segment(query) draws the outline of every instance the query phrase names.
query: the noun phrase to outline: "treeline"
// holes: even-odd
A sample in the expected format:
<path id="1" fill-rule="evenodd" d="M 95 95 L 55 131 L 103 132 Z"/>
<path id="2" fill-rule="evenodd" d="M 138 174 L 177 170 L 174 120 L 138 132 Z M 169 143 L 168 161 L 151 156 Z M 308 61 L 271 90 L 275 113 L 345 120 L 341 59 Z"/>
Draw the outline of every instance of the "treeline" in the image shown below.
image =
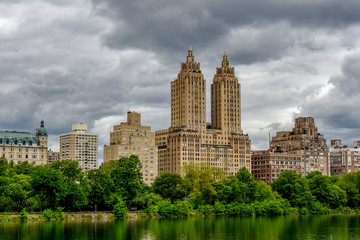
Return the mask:
<path id="1" fill-rule="evenodd" d="M 139 215 L 161 216 L 226 215 L 242 216 L 249 215 L 315 214 L 324 214 L 334 212 L 357 212 L 360 204 L 360 172 L 349 173 L 340 178 L 335 176 L 330 177 L 324 176 L 319 172 L 314 172 L 304 177 L 290 170 L 285 171 L 270 185 L 255 179 L 244 167 L 234 176 L 225 176 L 224 171 L 218 168 L 201 165 L 188 165 L 183 168 L 183 178 L 180 174 L 164 173 L 157 177 L 151 187 L 145 185 L 142 180 L 141 163 L 137 156 L 132 155 L 128 158 L 122 158 L 118 161 L 111 161 L 104 164 L 98 169 L 82 172 L 77 161 L 69 160 L 55 161 L 49 165 L 37 166 L 24 162 L 16 165 L 7 161 L 4 157 L 0 158 L 0 212 L 24 211 L 34 212 L 46 210 L 60 211 L 112 211 L 117 216 L 123 216 L 129 210 L 137 210 Z"/>

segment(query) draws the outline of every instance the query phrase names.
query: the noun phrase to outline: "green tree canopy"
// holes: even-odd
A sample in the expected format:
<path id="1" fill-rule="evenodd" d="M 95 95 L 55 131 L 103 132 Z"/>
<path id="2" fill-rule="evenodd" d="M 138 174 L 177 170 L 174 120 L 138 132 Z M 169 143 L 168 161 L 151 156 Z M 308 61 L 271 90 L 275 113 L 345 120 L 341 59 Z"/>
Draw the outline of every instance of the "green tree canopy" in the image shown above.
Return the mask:
<path id="1" fill-rule="evenodd" d="M 113 181 L 111 178 L 110 173 L 102 171 L 101 169 L 94 169 L 87 172 L 87 175 L 91 190 L 89 196 L 89 200 L 91 205 L 94 206 L 96 212 L 98 208 L 103 210 L 108 209 L 109 209 L 111 204 L 113 204 L 117 200 L 113 193 L 114 185 Z"/>
<path id="2" fill-rule="evenodd" d="M 173 173 L 162 173 L 160 176 L 156 177 L 156 178 L 152 186 L 154 190 L 154 192 L 160 195 L 164 198 L 170 199 L 173 204 L 175 200 L 183 199 L 185 196 L 185 190 L 183 184 L 183 180 L 179 174 Z"/>
<path id="3" fill-rule="evenodd" d="M 118 160 L 115 168 L 111 172 L 111 177 L 114 183 L 116 195 L 117 194 L 120 196 L 126 201 L 130 201 L 136 197 L 141 191 L 144 185 L 142 177 L 141 168 L 141 163 L 138 157 L 134 155 L 129 156 L 131 157 L 123 157 Z"/>
<path id="4" fill-rule="evenodd" d="M 301 207 L 307 207 L 311 205 L 314 200 L 314 198 L 311 193 L 307 182 L 305 178 L 303 178 L 298 174 L 291 170 L 286 170 L 281 173 L 279 177 L 272 183 L 272 189 L 280 194 L 280 196 L 288 200 L 292 206 Z"/>
<path id="5" fill-rule="evenodd" d="M 53 168 L 48 165 L 43 166 L 39 166 L 35 167 L 31 174 L 32 180 L 31 178 L 32 195 L 36 197 L 39 201 L 40 209 L 41 212 L 44 207 L 55 207 L 61 199 L 63 199 L 66 193 L 66 189 L 61 175 L 61 171 Z"/>
<path id="6" fill-rule="evenodd" d="M 215 187 L 212 184 L 213 182 L 221 180 L 225 178 L 225 172 L 221 168 L 213 167 L 203 164 L 197 164 L 199 165 L 192 164 L 188 164 L 183 167 L 183 172 L 185 173 L 184 182 L 184 186 L 187 192 L 192 194 L 189 196 L 194 198 L 200 195 L 204 191 L 208 192 L 208 194 L 212 195 L 216 195 Z"/>
<path id="7" fill-rule="evenodd" d="M 55 169 L 60 171 L 63 180 L 65 191 L 64 197 L 60 200 L 60 204 L 67 210 L 79 210 L 82 206 L 86 206 L 88 203 L 88 196 L 90 192 L 90 186 L 87 179 L 79 166 L 79 162 L 74 160 L 59 160 L 50 164 L 51 168 Z"/>
<path id="8" fill-rule="evenodd" d="M 309 178 L 308 182 L 310 190 L 313 196 L 315 196 L 317 201 L 323 203 L 332 208 L 336 208 L 346 204 L 346 195 L 345 191 L 341 189 L 337 186 L 333 185 L 330 179 L 330 177 L 321 175 L 320 173 Z"/>
<path id="9" fill-rule="evenodd" d="M 347 198 L 347 205 L 352 208 L 358 208 L 360 205 L 360 172 L 352 172 L 346 174 L 342 176 L 338 182 L 336 183 L 340 188 L 346 192 Z"/>

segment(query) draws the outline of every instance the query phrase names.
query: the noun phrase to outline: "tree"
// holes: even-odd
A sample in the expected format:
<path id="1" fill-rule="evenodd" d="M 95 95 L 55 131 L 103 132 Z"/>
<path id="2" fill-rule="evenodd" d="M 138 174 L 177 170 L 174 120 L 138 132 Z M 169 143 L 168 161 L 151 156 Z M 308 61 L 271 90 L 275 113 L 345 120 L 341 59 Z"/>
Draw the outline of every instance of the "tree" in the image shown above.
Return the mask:
<path id="1" fill-rule="evenodd" d="M 31 177 L 27 175 L 20 174 L 11 179 L 11 183 L 5 186 L 4 191 L 4 195 L 13 201 L 16 210 L 19 211 L 24 208 L 27 200 L 29 196 L 30 188 L 30 183 Z"/>
<path id="2" fill-rule="evenodd" d="M 66 193 L 66 189 L 61 175 L 61 171 L 53 168 L 47 165 L 43 166 L 39 166 L 35 167 L 31 174 L 32 179 L 30 183 L 32 188 L 32 195 L 36 197 L 39 202 L 40 210 L 41 212 L 44 206 L 51 207 L 56 206 L 58 202 L 62 199 Z"/>
<path id="3" fill-rule="evenodd" d="M 183 199 L 185 195 L 185 190 L 183 186 L 183 180 L 179 174 L 173 173 L 162 173 L 160 176 L 156 177 L 156 178 L 152 186 L 154 190 L 154 192 L 160 195 L 164 198 L 166 198 L 170 199 L 172 203 L 179 199 Z"/>
<path id="4" fill-rule="evenodd" d="M 308 182 L 310 190 L 313 196 L 315 196 L 317 200 L 318 201 L 325 204 L 331 208 L 336 208 L 346 204 L 346 195 L 345 191 L 341 189 L 337 186 L 332 185 L 332 184 L 329 177 L 327 176 L 323 176 L 320 174 L 316 174 L 318 175 L 314 175 L 308 179 Z"/>
<path id="5" fill-rule="evenodd" d="M 311 205 L 314 200 L 314 198 L 311 193 L 308 185 L 306 179 L 302 178 L 301 175 L 297 174 L 291 170 L 286 170 L 281 173 L 279 177 L 271 184 L 273 190 L 279 193 L 281 197 L 282 197 L 288 200 L 292 206 L 301 207 L 307 207 Z"/>
<path id="6" fill-rule="evenodd" d="M 257 183 L 257 181 L 255 181 L 253 175 L 248 171 L 246 167 L 244 167 L 239 170 L 239 171 L 236 175 L 236 176 L 241 184 L 243 185 L 242 187 L 246 193 L 246 198 L 245 203 L 248 203 L 256 201 L 259 197 L 259 186 Z"/>
<path id="7" fill-rule="evenodd" d="M 225 172 L 221 169 L 216 167 L 212 167 L 208 165 L 203 164 L 193 165 L 195 164 L 184 165 L 183 170 L 185 174 L 184 181 L 184 186 L 187 192 L 190 193 L 190 197 L 196 198 L 204 191 L 209 192 L 206 194 L 216 195 L 215 187 L 212 184 L 213 182 L 222 180 L 225 176 Z"/>
<path id="8" fill-rule="evenodd" d="M 129 156 L 131 157 L 123 157 L 119 159 L 115 168 L 111 172 L 111 177 L 114 183 L 116 195 L 117 194 L 120 196 L 126 201 L 130 201 L 135 198 L 140 191 L 141 191 L 144 184 L 143 182 L 141 170 L 141 163 L 138 157 L 134 155 Z"/>
<path id="9" fill-rule="evenodd" d="M 115 198 L 114 197 L 113 191 L 114 187 L 114 184 L 111 178 L 110 173 L 102 171 L 101 169 L 94 169 L 87 172 L 87 176 L 90 186 L 91 190 L 89 196 L 89 200 L 91 205 L 94 206 L 96 212 L 99 206 L 101 209 L 105 209 L 110 205 L 111 205 Z"/>
<path id="10" fill-rule="evenodd" d="M 305 178 L 307 179 L 311 179 L 317 176 L 322 176 L 322 172 L 318 171 L 313 171 L 315 172 L 309 172 L 311 173 L 307 174 Z"/>
<path id="11" fill-rule="evenodd" d="M 347 198 L 347 205 L 352 208 L 358 208 L 360 205 L 360 172 L 352 172 L 346 174 L 342 176 L 338 182 L 335 184 L 338 186 L 343 190 L 346 192 Z"/>
<path id="12" fill-rule="evenodd" d="M 258 187 L 258 201 L 262 201 L 269 200 L 267 201 L 273 200 L 277 197 L 276 196 L 272 190 L 271 186 L 267 184 L 263 181 L 257 181 Z"/>
<path id="13" fill-rule="evenodd" d="M 103 162 L 99 169 L 100 169 L 104 172 L 108 172 L 109 173 L 116 168 L 117 164 L 118 164 L 118 160 L 111 160 L 109 161 Z"/>
<path id="14" fill-rule="evenodd" d="M 9 167 L 8 162 L 5 157 L 2 156 L 0 159 L 0 176 L 4 176 L 7 175 L 7 171 Z"/>
<path id="15" fill-rule="evenodd" d="M 84 175 L 81 168 L 79 166 L 79 162 L 74 160 L 66 159 L 68 160 L 59 160 L 52 162 L 50 166 L 53 168 L 61 171 L 64 181 L 65 182 L 70 182 L 76 180 L 83 177 Z"/>
<path id="16" fill-rule="evenodd" d="M 90 192 L 90 188 L 88 180 L 82 170 L 79 166 L 79 162 L 74 160 L 60 160 L 53 162 L 50 166 L 55 169 L 60 171 L 66 191 L 65 195 L 63 199 L 61 199 L 61 204 L 65 209 L 70 210 L 78 210 L 82 207 L 88 205 L 88 196 Z"/>
<path id="17" fill-rule="evenodd" d="M 132 206 L 136 207 L 139 210 L 149 209 L 150 208 L 156 206 L 157 203 L 163 200 L 163 199 L 160 195 L 153 192 L 145 192 L 143 193 L 138 195 L 132 202 Z"/>
<path id="18" fill-rule="evenodd" d="M 29 175 L 35 166 L 35 163 L 31 163 L 31 165 L 28 161 L 24 161 L 19 163 L 15 165 L 14 166 L 14 167 L 16 174 L 22 174 Z"/>

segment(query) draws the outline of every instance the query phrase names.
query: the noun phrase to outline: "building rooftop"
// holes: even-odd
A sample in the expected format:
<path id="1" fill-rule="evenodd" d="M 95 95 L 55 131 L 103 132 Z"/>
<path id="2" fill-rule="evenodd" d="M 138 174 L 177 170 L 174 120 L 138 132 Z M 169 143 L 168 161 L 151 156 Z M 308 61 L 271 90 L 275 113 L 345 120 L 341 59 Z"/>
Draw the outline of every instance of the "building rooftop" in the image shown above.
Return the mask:
<path id="1" fill-rule="evenodd" d="M 16 144 L 19 142 L 26 142 L 24 143 L 31 141 L 37 144 L 38 140 L 37 136 L 28 132 L 9 131 L 0 131 L 0 135 L 1 143 L 7 143 L 2 141 L 8 140 L 9 141 L 8 143 L 12 142 Z"/>

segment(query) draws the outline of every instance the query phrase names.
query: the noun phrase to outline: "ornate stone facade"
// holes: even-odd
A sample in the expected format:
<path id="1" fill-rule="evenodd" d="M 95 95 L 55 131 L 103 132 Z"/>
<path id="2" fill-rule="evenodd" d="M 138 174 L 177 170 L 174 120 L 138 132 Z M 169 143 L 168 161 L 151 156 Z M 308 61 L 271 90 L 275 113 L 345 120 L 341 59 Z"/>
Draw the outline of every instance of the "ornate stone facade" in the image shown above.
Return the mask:
<path id="1" fill-rule="evenodd" d="M 301 156 L 304 168 L 301 174 L 306 175 L 311 172 L 318 171 L 322 172 L 323 175 L 330 176 L 330 166 L 328 156 L 328 151 L 326 143 L 326 140 L 322 134 L 318 133 L 318 130 L 315 124 L 314 118 L 310 117 L 300 117 L 295 119 L 295 127 L 290 131 L 283 131 L 277 132 L 276 136 L 272 138 L 272 140 L 270 143 L 271 149 L 278 151 L 282 151 L 286 152 L 290 154 L 300 155 Z"/>
<path id="2" fill-rule="evenodd" d="M 47 163 L 47 141 L 48 135 L 47 131 L 44 126 L 44 122 L 42 119 L 40 126 L 40 128 L 36 129 L 36 134 L 32 134 L 28 132 L 10 131 L 0 131 L 0 155 L 6 158 L 7 160 L 12 161 L 16 164 L 22 162 L 27 161 L 30 163 L 34 163 L 37 165 L 42 165 Z"/>
<path id="3" fill-rule="evenodd" d="M 201 72 L 200 63 L 195 62 L 192 50 L 189 50 L 186 63 L 182 63 L 180 72 L 176 80 L 171 83 L 171 124 L 170 128 L 166 130 L 156 131 L 156 144 L 159 150 L 159 173 L 165 172 L 178 173 L 182 174 L 182 166 L 189 164 L 206 164 L 212 166 L 222 168 L 229 175 L 236 174 L 240 168 L 245 167 L 251 172 L 251 142 L 248 136 L 241 131 L 241 115 L 240 92 L 240 85 L 234 74 L 234 68 L 229 67 L 229 63 L 226 55 L 223 57 L 222 66 L 217 69 L 211 89 L 212 111 L 212 124 L 206 124 L 206 82 Z"/>

